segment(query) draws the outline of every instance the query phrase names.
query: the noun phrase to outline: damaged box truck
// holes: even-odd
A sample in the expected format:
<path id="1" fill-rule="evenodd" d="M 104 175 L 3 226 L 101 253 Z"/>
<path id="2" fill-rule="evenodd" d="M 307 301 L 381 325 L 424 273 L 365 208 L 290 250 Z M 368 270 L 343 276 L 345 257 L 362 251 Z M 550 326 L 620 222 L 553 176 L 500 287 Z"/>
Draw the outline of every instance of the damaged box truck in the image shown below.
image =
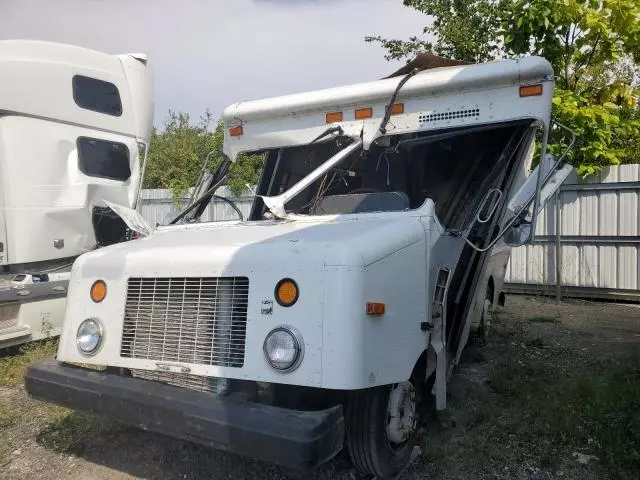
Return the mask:
<path id="1" fill-rule="evenodd" d="M 525 243 L 550 185 L 566 170 L 560 160 L 543 174 L 527 176 L 537 137 L 543 159 L 549 130 L 554 78 L 550 64 L 540 57 L 410 72 L 378 81 L 230 105 L 224 112 L 226 161 L 211 177 L 201 196 L 172 224 L 147 233 L 144 238 L 83 255 L 74 263 L 64 326 L 56 359 L 37 362 L 26 373 L 26 387 L 31 396 L 70 407 L 111 415 L 121 421 L 191 441 L 296 468 L 311 467 L 329 460 L 345 447 L 358 471 L 387 479 L 399 474 L 409 461 L 420 417 L 420 405 L 432 396 L 438 409 L 446 407 L 446 385 L 473 327 L 486 328 L 487 307 L 498 300 L 509 250 L 503 245 Z M 226 168 L 242 153 L 264 153 L 264 166 L 250 218 L 211 224 L 197 223 L 197 218 L 225 176 Z M 80 368 L 79 363 L 107 367 L 102 371 Z"/>

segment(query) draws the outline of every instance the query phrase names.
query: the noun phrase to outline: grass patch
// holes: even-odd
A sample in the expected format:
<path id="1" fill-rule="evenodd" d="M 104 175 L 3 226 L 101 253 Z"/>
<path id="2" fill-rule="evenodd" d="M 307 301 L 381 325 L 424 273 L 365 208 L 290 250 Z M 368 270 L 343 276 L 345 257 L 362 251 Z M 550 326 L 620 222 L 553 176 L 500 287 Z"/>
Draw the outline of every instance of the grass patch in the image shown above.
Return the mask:
<path id="1" fill-rule="evenodd" d="M 22 411 L 17 405 L 8 398 L 0 397 L 0 431 L 4 431 L 8 427 L 16 423 L 20 419 Z"/>
<path id="2" fill-rule="evenodd" d="M 47 357 L 55 355 L 58 343 L 56 339 L 47 339 L 38 342 L 34 342 L 29 344 L 7 349 L 0 357 L 0 385 L 16 385 L 22 383 L 25 371 L 29 364 L 37 360 Z"/>
<path id="3" fill-rule="evenodd" d="M 104 417 L 74 411 L 58 407 L 53 407 L 51 412 L 49 425 L 37 435 L 37 440 L 40 445 L 60 453 L 80 455 L 91 440 L 101 435 L 116 433 L 124 428 L 118 424 Z"/>
<path id="4" fill-rule="evenodd" d="M 557 318 L 550 316 L 535 316 L 527 319 L 528 322 L 535 323 L 559 323 L 559 321 Z"/>
<path id="5" fill-rule="evenodd" d="M 27 408 L 24 402 L 17 401 L 16 396 L 1 391 L 0 399 L 0 468 L 11 462 L 12 455 L 11 454 L 15 448 L 15 439 L 12 440 L 10 433 L 14 431 L 17 426 L 19 426 L 27 412 Z"/>
<path id="6" fill-rule="evenodd" d="M 11 453 L 12 453 L 11 449 L 9 445 L 3 442 L 1 443 L 0 444 L 0 468 L 1 468 L 9 464 L 11 460 Z"/>
<path id="7" fill-rule="evenodd" d="M 614 479 L 636 479 L 640 468 L 640 352 L 629 358 L 613 362 L 598 363 L 580 371 L 563 374 L 557 371 L 539 368 L 507 366 L 498 367 L 491 375 L 490 384 L 503 398 L 506 408 L 511 410 L 512 431 L 523 437 L 532 439 L 532 444 L 537 445 L 539 458 L 547 464 L 555 464 L 561 456 L 568 457 L 572 451 L 595 455 Z"/>

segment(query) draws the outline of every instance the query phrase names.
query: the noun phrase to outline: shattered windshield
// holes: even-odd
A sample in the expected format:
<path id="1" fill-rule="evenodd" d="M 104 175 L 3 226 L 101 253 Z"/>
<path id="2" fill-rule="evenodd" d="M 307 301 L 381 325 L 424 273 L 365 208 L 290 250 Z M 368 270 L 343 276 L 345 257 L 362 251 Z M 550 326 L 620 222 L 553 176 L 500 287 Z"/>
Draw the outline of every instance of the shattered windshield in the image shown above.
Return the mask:
<path id="1" fill-rule="evenodd" d="M 436 203 L 436 213 L 443 224 L 454 229 L 462 225 L 477 205 L 477 198 L 503 179 L 509 162 L 529 141 L 522 141 L 531 132 L 530 121 L 446 132 L 409 134 L 386 137 L 378 144 L 373 144 L 368 151 L 358 149 L 285 204 L 287 213 L 320 215 L 409 210 L 419 208 L 429 197 Z M 346 146 L 351 141 L 345 138 L 335 141 L 285 148 L 270 152 L 265 169 L 272 174 L 263 176 L 259 195 L 276 196 L 286 191 Z"/>

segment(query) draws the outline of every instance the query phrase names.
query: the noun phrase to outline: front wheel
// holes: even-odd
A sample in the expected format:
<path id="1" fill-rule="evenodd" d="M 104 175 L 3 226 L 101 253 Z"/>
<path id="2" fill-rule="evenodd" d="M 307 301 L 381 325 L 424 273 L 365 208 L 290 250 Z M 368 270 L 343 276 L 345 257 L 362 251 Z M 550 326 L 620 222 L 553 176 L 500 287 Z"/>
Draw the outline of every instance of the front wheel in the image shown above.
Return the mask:
<path id="1" fill-rule="evenodd" d="M 417 394 L 414 386 L 410 381 L 388 386 L 371 388 L 352 393 L 346 408 L 346 445 L 353 464 L 360 473 L 374 475 L 382 479 L 391 478 L 401 472 L 410 463 L 417 427 Z"/>

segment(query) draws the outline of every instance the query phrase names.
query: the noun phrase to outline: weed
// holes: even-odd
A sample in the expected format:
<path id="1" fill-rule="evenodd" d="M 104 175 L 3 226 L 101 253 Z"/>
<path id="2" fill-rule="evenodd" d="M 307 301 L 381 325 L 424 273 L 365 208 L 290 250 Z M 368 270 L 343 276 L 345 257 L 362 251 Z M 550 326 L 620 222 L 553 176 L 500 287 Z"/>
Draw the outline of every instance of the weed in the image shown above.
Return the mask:
<path id="1" fill-rule="evenodd" d="M 95 415 L 77 412 L 58 407 L 54 407 L 59 411 L 52 411 L 51 420 L 48 426 L 38 434 L 37 439 L 38 443 L 57 452 L 71 454 L 80 455 L 83 451 L 88 440 L 97 436 L 113 433 L 123 428 L 109 419 Z"/>
<path id="2" fill-rule="evenodd" d="M 547 465 L 559 456 L 550 452 L 574 449 L 592 452 L 620 479 L 632 478 L 640 469 L 640 353 L 627 359 L 593 364 L 586 370 L 561 375 L 556 371 L 504 365 L 495 369 L 490 378 L 490 384 L 502 397 L 506 407 L 511 409 L 513 414 L 512 427 L 521 435 L 534 437 L 539 445 L 543 439 L 549 442 L 548 447 L 537 452 Z M 520 425 L 526 425 L 526 429 L 519 429 Z"/>
<path id="3" fill-rule="evenodd" d="M 37 342 L 6 350 L 0 357 L 0 385 L 16 385 L 22 383 L 25 371 L 29 364 L 35 361 L 46 357 L 55 355 L 57 348 L 57 340 L 53 339 L 48 339 Z"/>

